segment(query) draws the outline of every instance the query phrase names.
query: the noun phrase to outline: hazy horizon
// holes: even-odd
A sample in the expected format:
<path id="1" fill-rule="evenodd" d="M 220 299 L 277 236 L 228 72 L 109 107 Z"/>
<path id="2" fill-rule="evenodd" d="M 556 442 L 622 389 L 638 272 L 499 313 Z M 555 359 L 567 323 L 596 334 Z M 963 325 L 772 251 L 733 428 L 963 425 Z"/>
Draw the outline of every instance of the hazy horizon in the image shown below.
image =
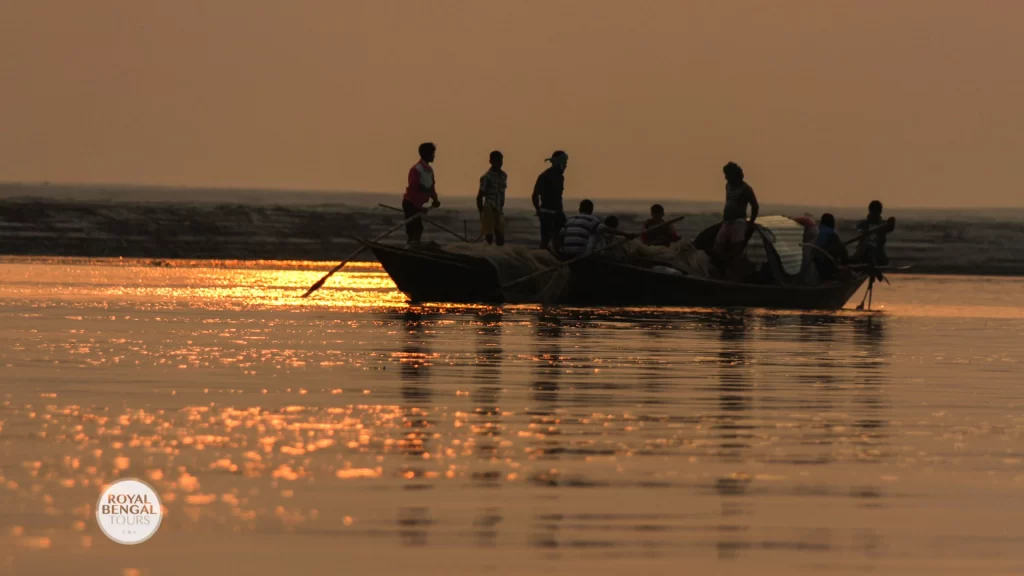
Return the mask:
<path id="1" fill-rule="evenodd" d="M 732 159 L 743 165 L 763 204 L 856 207 L 878 197 L 891 207 L 964 208 L 1023 207 L 1013 169 L 1024 144 L 1024 79 L 1015 72 L 1024 42 L 1017 30 L 1024 4 L 1010 0 L 893 0 L 695 1 L 523 0 L 498 4 L 464 0 L 439 0 L 430 3 L 225 0 L 152 5 L 121 0 L 8 0 L 0 6 L 0 72 L 5 104 L 0 111 L 0 181 L 87 185 L 399 193 L 420 141 L 436 141 L 438 188 L 442 198 L 471 196 L 492 148 L 504 150 L 512 197 L 526 197 L 553 149 L 568 150 L 567 197 L 623 200 L 660 199 L 714 203 L 722 197 L 721 164 Z"/>

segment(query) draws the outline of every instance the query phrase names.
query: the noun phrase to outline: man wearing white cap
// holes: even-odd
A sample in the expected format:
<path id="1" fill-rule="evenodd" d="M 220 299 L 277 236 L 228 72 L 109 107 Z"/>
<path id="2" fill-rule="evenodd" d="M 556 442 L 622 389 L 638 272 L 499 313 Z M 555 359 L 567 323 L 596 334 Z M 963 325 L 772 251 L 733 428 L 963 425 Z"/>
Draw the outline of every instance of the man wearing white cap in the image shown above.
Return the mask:
<path id="1" fill-rule="evenodd" d="M 545 160 L 551 163 L 550 167 L 540 174 L 536 182 L 532 198 L 532 202 L 541 226 L 541 249 L 547 249 L 551 241 L 559 234 L 566 222 L 562 201 L 564 189 L 564 173 L 567 166 L 568 156 L 564 151 L 558 150 Z"/>

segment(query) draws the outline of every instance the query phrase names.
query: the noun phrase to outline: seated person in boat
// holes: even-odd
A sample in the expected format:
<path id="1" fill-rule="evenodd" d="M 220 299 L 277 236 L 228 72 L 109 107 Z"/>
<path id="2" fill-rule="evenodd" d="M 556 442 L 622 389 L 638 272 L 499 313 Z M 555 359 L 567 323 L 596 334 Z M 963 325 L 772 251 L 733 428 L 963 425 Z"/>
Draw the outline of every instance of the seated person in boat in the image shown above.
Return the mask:
<path id="1" fill-rule="evenodd" d="M 595 242 L 592 244 L 592 250 L 602 249 L 615 243 L 622 237 L 634 237 L 636 235 L 626 234 L 619 232 L 619 220 L 617 216 L 613 215 L 609 215 L 604 219 L 602 227 Z M 616 248 L 609 248 L 606 252 L 607 255 L 617 258 L 626 258 L 626 253 L 624 247 L 620 245 Z"/>
<path id="2" fill-rule="evenodd" d="M 408 172 L 408 185 L 402 202 L 402 206 L 406 219 L 425 211 L 423 207 L 428 201 L 432 200 L 432 207 L 439 207 L 440 203 L 435 186 L 434 174 L 431 164 L 435 160 L 436 146 L 432 143 L 428 142 L 420 145 L 419 150 L 420 159 Z M 407 242 L 411 244 L 420 242 L 423 230 L 422 218 L 418 218 L 406 224 Z"/>
<path id="3" fill-rule="evenodd" d="M 870 234 L 866 233 L 882 226 L 885 222 L 882 216 L 883 206 L 880 201 L 876 200 L 870 203 L 868 217 L 857 224 L 857 231 L 864 235 L 859 244 L 854 256 L 854 260 L 876 266 L 883 266 L 889 263 L 885 248 L 887 236 L 887 232 L 883 230 L 878 230 Z"/>
<path id="4" fill-rule="evenodd" d="M 502 170 L 503 162 L 503 154 L 499 151 L 492 151 L 490 155 L 490 168 L 480 179 L 480 185 L 476 201 L 481 223 L 481 232 L 488 244 L 496 243 L 497 246 L 503 246 L 505 241 L 505 221 L 503 213 L 507 183 L 507 174 Z"/>
<path id="5" fill-rule="evenodd" d="M 849 256 L 845 245 L 841 240 L 836 230 L 836 224 L 834 216 L 829 213 L 824 213 L 821 218 L 818 227 L 818 235 L 814 243 L 815 251 L 813 259 L 821 282 L 839 279 L 839 266 L 848 264 Z"/>
<path id="6" fill-rule="evenodd" d="M 716 237 L 713 252 L 718 265 L 726 277 L 736 276 L 749 238 L 754 231 L 754 224 L 758 216 L 759 206 L 754 190 L 746 181 L 741 166 L 729 161 L 723 168 L 726 184 L 725 188 L 726 200 L 723 212 L 723 221 Z M 750 221 L 746 220 L 748 205 L 750 209 Z"/>
<path id="7" fill-rule="evenodd" d="M 595 205 L 589 200 L 583 200 L 579 206 L 579 214 L 569 218 L 556 239 L 556 247 L 563 258 L 570 259 L 590 253 L 600 241 L 602 236 L 607 235 L 629 237 L 629 235 L 619 231 L 615 228 L 609 228 L 600 218 L 593 214 Z M 617 227 L 617 217 L 614 221 Z"/>
<path id="8" fill-rule="evenodd" d="M 641 240 L 645 245 L 654 246 L 668 246 L 672 243 L 678 241 L 680 237 L 672 225 L 663 225 L 665 212 L 663 207 L 659 204 L 654 204 L 650 210 L 651 218 L 645 221 L 642 227 Z"/>

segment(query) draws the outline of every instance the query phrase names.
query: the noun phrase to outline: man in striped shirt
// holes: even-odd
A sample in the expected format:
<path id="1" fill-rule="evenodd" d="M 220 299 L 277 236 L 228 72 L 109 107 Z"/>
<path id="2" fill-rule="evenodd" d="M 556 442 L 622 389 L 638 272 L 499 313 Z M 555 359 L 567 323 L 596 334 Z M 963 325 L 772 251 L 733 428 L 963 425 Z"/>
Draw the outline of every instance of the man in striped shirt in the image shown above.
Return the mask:
<path id="1" fill-rule="evenodd" d="M 503 162 L 503 154 L 499 151 L 493 151 L 490 155 L 491 168 L 480 178 L 480 185 L 477 197 L 477 206 L 481 221 L 481 232 L 485 237 L 488 244 L 496 243 L 497 246 L 503 246 L 505 238 L 505 220 L 503 214 L 507 184 L 507 174 L 502 170 Z"/>
<path id="2" fill-rule="evenodd" d="M 600 218 L 593 214 L 595 205 L 589 200 L 583 200 L 579 206 L 579 214 L 569 218 L 556 239 L 556 245 L 559 249 L 562 256 L 567 259 L 575 258 L 591 252 L 601 240 L 603 235 L 613 236 L 634 237 L 635 235 L 627 234 L 605 224 Z"/>

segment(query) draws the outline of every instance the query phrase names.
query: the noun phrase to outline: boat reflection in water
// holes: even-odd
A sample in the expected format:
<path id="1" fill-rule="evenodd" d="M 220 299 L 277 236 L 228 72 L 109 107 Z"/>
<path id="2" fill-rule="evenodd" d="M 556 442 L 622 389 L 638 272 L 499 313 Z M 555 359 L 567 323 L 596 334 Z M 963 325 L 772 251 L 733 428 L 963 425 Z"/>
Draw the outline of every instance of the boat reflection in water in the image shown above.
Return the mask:
<path id="1" fill-rule="evenodd" d="M 9 345 L 0 347 L 5 387 L 0 469 L 0 548 L 22 573 L 218 573 L 228 560 L 238 573 L 322 572 L 325 565 L 372 573 L 613 573 L 741 572 L 1014 573 L 1024 557 L 1016 535 L 1024 469 L 1019 458 L 1022 349 L 1021 279 L 905 278 L 882 299 L 886 312 L 831 314 L 758 310 L 407 306 L 395 289 L 380 295 L 388 277 L 374 269 L 343 275 L 314 299 L 297 298 L 315 268 L 292 276 L 200 267 L 190 268 L 60 264 L 0 265 L 0 324 Z M 159 533 L 131 558 L 91 534 L 83 514 L 94 507 L 97 487 L 121 477 L 143 478 L 158 491 L 167 512 Z M 246 278 L 263 278 L 266 290 L 236 288 Z M 171 283 L 177 297 L 152 296 Z M 223 300 L 209 297 L 210 285 L 222 286 Z M 113 292 L 135 278 L 139 289 Z"/>

